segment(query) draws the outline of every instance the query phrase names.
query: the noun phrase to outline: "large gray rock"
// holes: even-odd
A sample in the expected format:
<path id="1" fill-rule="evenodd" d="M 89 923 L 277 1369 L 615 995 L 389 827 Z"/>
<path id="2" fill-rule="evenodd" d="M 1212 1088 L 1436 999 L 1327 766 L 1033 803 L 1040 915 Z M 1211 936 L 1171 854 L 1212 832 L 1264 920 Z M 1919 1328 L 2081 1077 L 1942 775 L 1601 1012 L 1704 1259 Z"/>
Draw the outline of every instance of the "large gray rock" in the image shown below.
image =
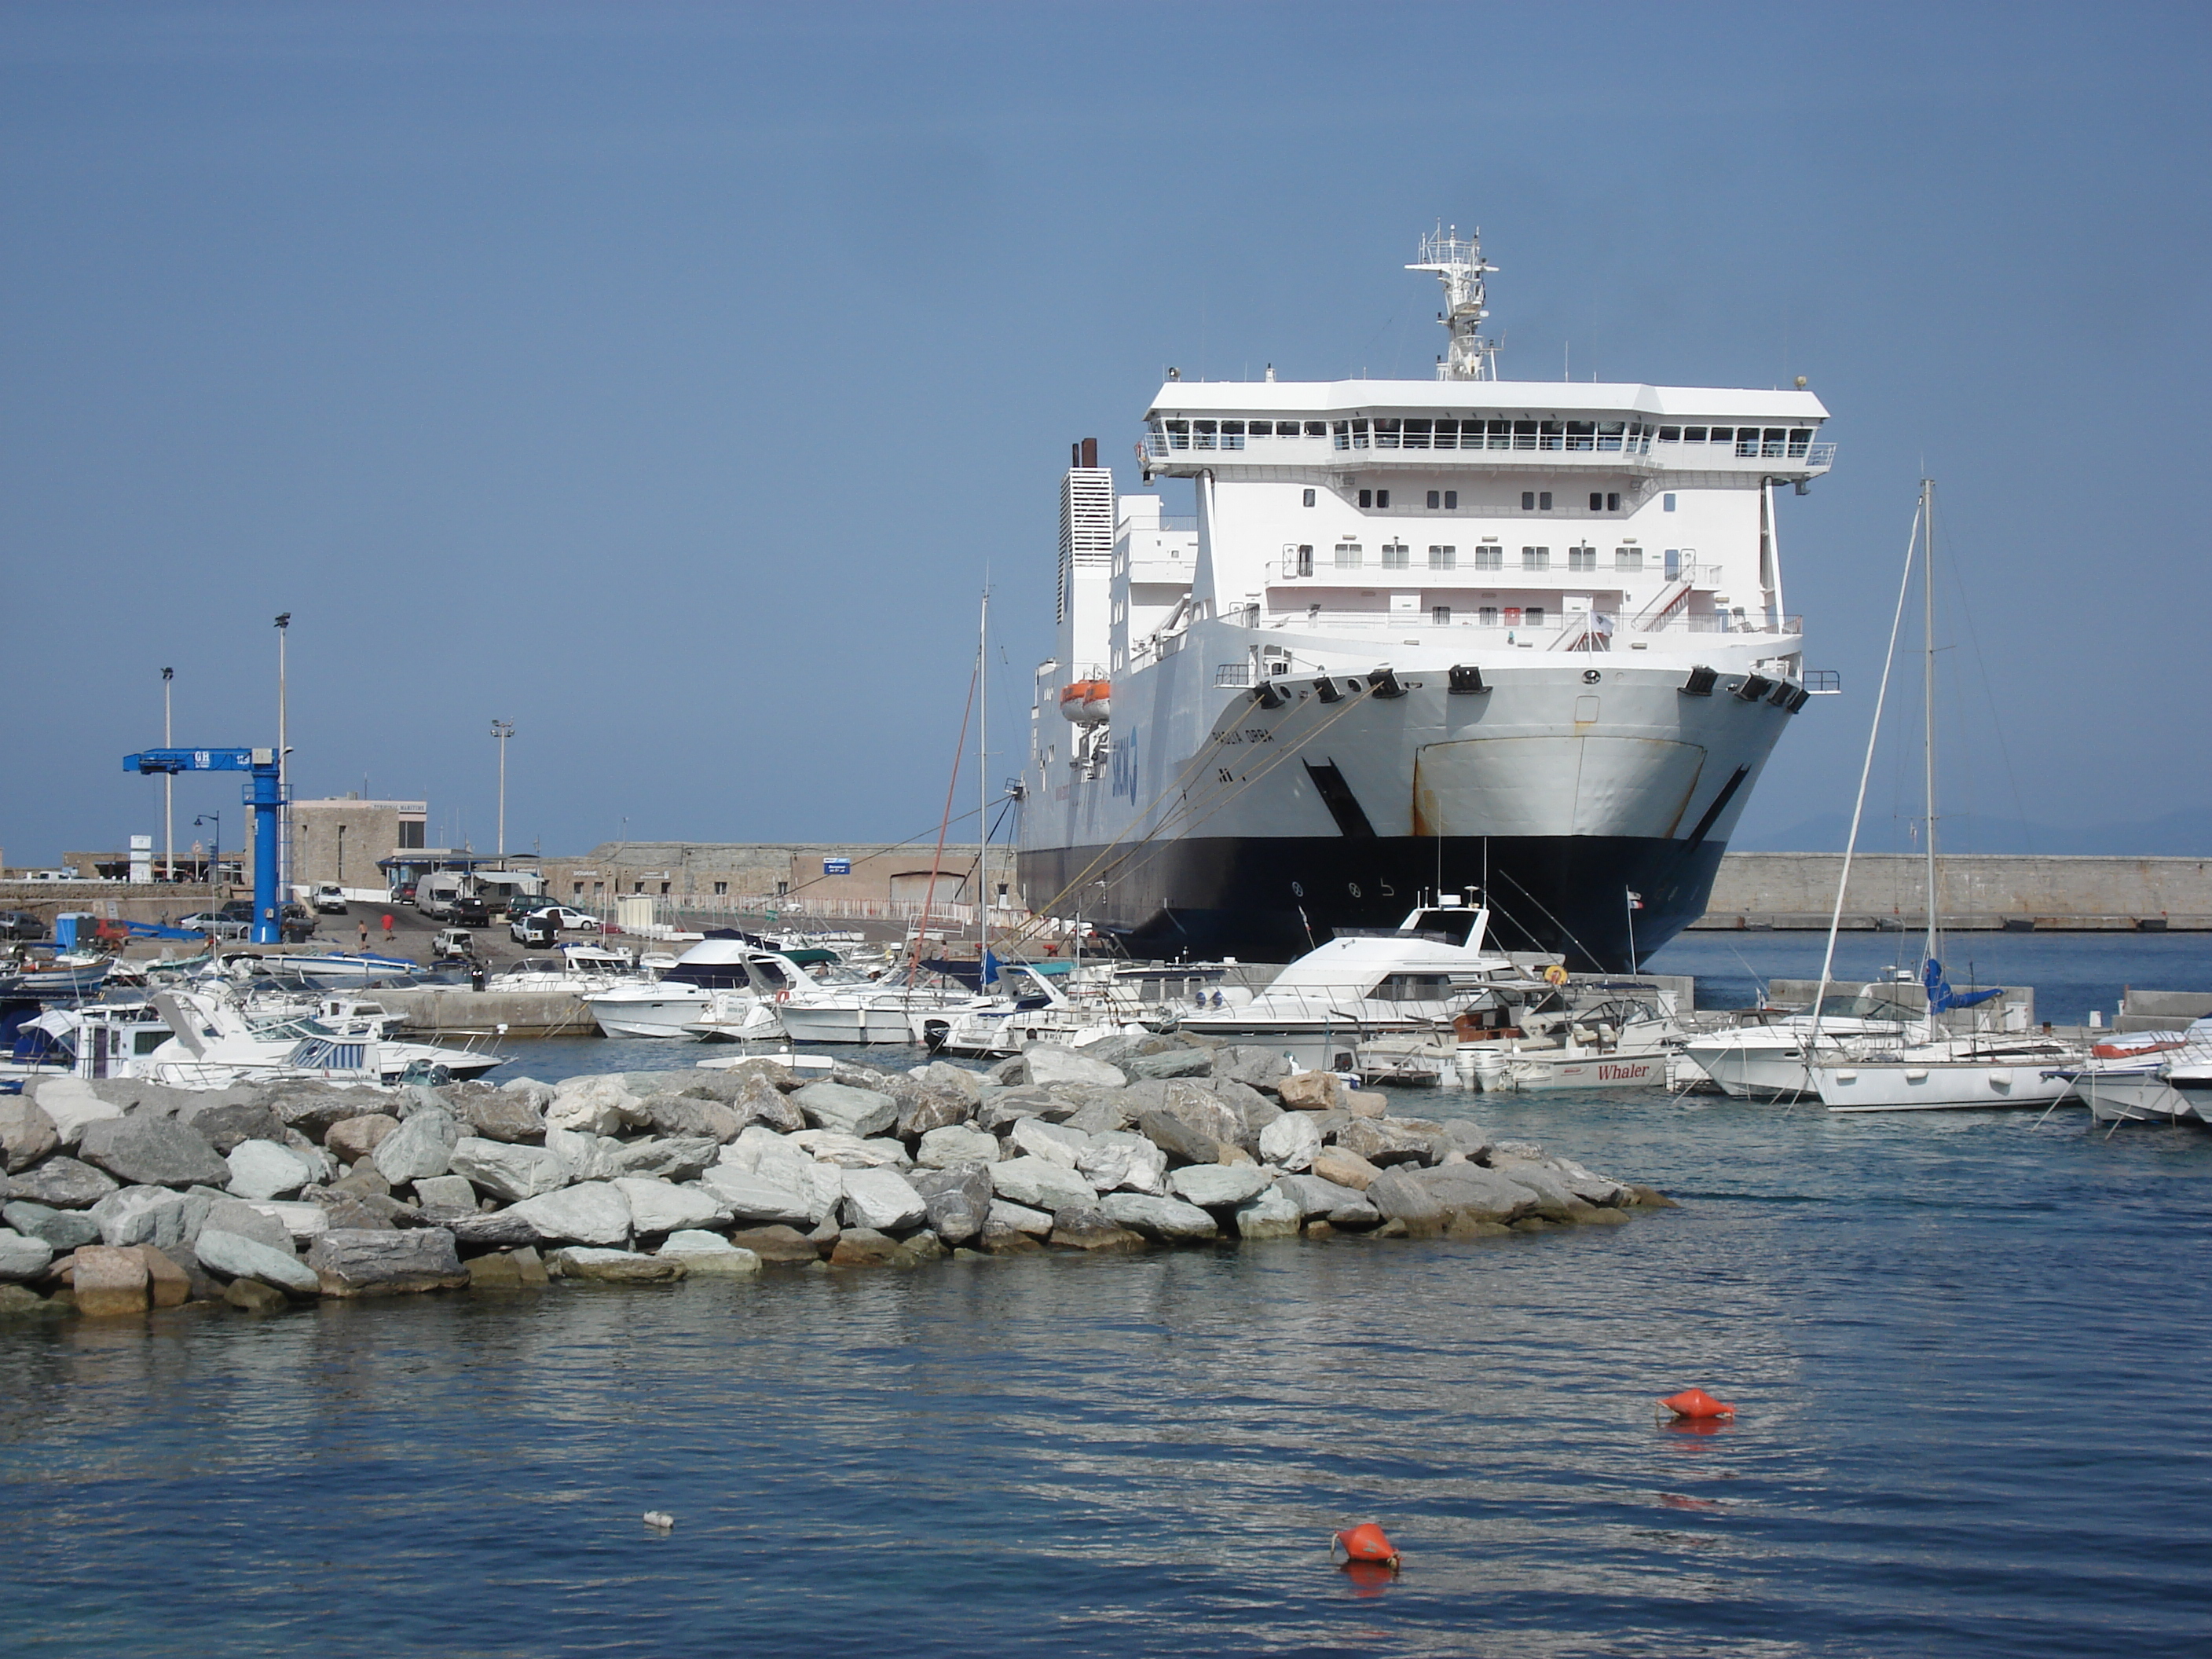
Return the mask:
<path id="1" fill-rule="evenodd" d="M 1054 1228 L 1054 1216 L 1047 1212 L 1001 1200 L 994 1200 L 986 1212 L 985 1227 L 987 1231 L 1006 1230 L 1021 1232 L 1037 1238 L 1048 1237 Z"/>
<path id="2" fill-rule="evenodd" d="M 84 1244 L 101 1243 L 100 1227 L 90 1212 L 63 1210 L 20 1199 L 0 1206 L 0 1220 L 22 1235 L 40 1238 L 57 1251 L 68 1251 Z"/>
<path id="3" fill-rule="evenodd" d="M 1510 1182 L 1530 1194 L 1534 1212 L 1548 1219 L 1566 1220 L 1577 1212 L 1586 1212 L 1592 1206 L 1573 1192 L 1557 1172 L 1528 1159 L 1500 1158 L 1492 1169 L 1480 1170 L 1483 1175 Z M 1440 1175 L 1446 1170 L 1456 1171 L 1463 1168 L 1480 1170 L 1482 1166 L 1452 1164 L 1428 1173 Z"/>
<path id="4" fill-rule="evenodd" d="M 1315 1156 L 1321 1150 L 1322 1138 L 1310 1113 L 1282 1113 L 1258 1133 L 1258 1150 L 1262 1158 L 1283 1170 L 1298 1172 L 1310 1169 Z"/>
<path id="5" fill-rule="evenodd" d="M 1049 1241 L 1054 1247 L 1094 1252 L 1140 1249 L 1144 1242 L 1142 1236 L 1112 1221 L 1103 1211 L 1095 1207 L 1072 1207 L 1054 1212 Z"/>
<path id="6" fill-rule="evenodd" d="M 1233 1080 L 1256 1090 L 1270 1090 L 1291 1073 L 1290 1062 L 1279 1053 L 1254 1045 L 1233 1045 L 1213 1051 L 1213 1076 L 1218 1079 Z"/>
<path id="7" fill-rule="evenodd" d="M 1333 1073 L 1311 1071 L 1285 1075 L 1274 1081 L 1274 1092 L 1283 1107 L 1296 1110 L 1324 1111 L 1344 1108 L 1346 1090 Z"/>
<path id="8" fill-rule="evenodd" d="M 222 1186 L 230 1178 L 229 1168 L 205 1139 L 190 1127 L 173 1120 L 157 1117 L 135 1116 L 92 1121 L 83 1126 L 80 1145 L 80 1157 L 128 1184 L 184 1187 L 202 1183 Z"/>
<path id="9" fill-rule="evenodd" d="M 249 1200 L 266 1200 L 297 1194 L 309 1181 L 313 1173 L 306 1161 L 280 1142 L 263 1139 L 247 1139 L 238 1142 L 229 1152 L 226 1159 L 231 1175 L 226 1188 L 233 1195 Z"/>
<path id="10" fill-rule="evenodd" d="M 617 1164 L 625 1149 L 623 1143 L 612 1136 L 550 1127 L 544 1139 L 545 1149 L 562 1159 L 567 1167 L 570 1182 L 604 1180 L 623 1171 Z"/>
<path id="11" fill-rule="evenodd" d="M 52 1247 L 44 1239 L 23 1235 L 12 1228 L 0 1229 L 0 1281 L 16 1282 L 31 1279 L 44 1273 L 55 1255 Z"/>
<path id="12" fill-rule="evenodd" d="M 1449 1149 L 1448 1141 L 1437 1131 L 1392 1119 L 1352 1117 L 1335 1134 L 1334 1143 L 1364 1158 L 1380 1169 L 1408 1164 L 1437 1164 Z"/>
<path id="13" fill-rule="evenodd" d="M 708 1231 L 686 1231 L 672 1233 L 654 1254 L 659 1257 L 678 1261 L 686 1268 L 686 1277 L 734 1277 L 757 1274 L 762 1270 L 762 1258 L 756 1251 L 731 1244 L 726 1238 Z"/>
<path id="14" fill-rule="evenodd" d="M 531 1246 L 541 1241 L 542 1237 L 530 1222 L 510 1209 L 467 1217 L 441 1218 L 441 1224 L 454 1234 L 458 1243 L 471 1249 L 508 1249 Z"/>
<path id="15" fill-rule="evenodd" d="M 927 1204 L 922 1196 L 896 1170 L 887 1168 L 850 1170 L 843 1176 L 843 1218 L 848 1226 L 867 1228 L 887 1233 L 902 1231 L 921 1224 L 927 1216 Z"/>
<path id="16" fill-rule="evenodd" d="M 956 1246 L 966 1243 L 981 1235 L 994 1198 L 988 1166 L 980 1162 L 916 1171 L 908 1183 L 925 1200 L 928 1225 L 945 1243 Z"/>
<path id="17" fill-rule="evenodd" d="M 1200 1048 L 1176 1048 L 1154 1054 L 1134 1055 L 1121 1062 L 1121 1068 L 1130 1080 L 1207 1077 L 1213 1074 L 1215 1061 L 1212 1052 Z"/>
<path id="18" fill-rule="evenodd" d="M 910 1075 L 927 1088 L 950 1092 L 961 1097 L 971 1110 L 981 1103 L 981 1074 L 940 1060 L 914 1069 Z"/>
<path id="19" fill-rule="evenodd" d="M 1507 1223 L 1539 1211 L 1546 1204 L 1543 1195 L 1516 1178 L 1471 1163 L 1455 1163 L 1412 1173 L 1421 1187 L 1443 1209 L 1458 1213 L 1469 1219 Z"/>
<path id="20" fill-rule="evenodd" d="M 532 1079 L 515 1079 L 516 1083 L 532 1085 L 521 1090 L 510 1085 L 492 1091 L 471 1090 L 457 1103 L 457 1110 L 471 1135 L 483 1139 L 513 1144 L 540 1140 L 545 1130 L 544 1107 L 553 1096 L 550 1088 Z"/>
<path id="21" fill-rule="evenodd" d="M 551 1260 L 565 1278 L 615 1283 L 665 1282 L 684 1279 L 688 1272 L 685 1260 L 679 1256 L 655 1256 L 610 1248 L 571 1248 L 556 1251 Z"/>
<path id="22" fill-rule="evenodd" d="M 438 1109 L 420 1110 L 404 1119 L 400 1127 L 381 1141 L 372 1158 L 379 1172 L 397 1188 L 425 1176 L 441 1176 L 449 1171 L 453 1152 L 464 1132 L 459 1120 L 441 1105 Z"/>
<path id="23" fill-rule="evenodd" d="M 325 1206 L 309 1200 L 270 1200 L 249 1204 L 252 1207 L 280 1222 L 295 1243 L 311 1239 L 331 1227 L 330 1212 Z M 419 1218 L 415 1212 L 410 1212 L 410 1218 Z"/>
<path id="24" fill-rule="evenodd" d="M 1284 1115 L 1284 1109 L 1267 1096 L 1236 1080 L 1215 1078 L 1207 1085 L 1213 1097 L 1230 1109 L 1244 1129 L 1247 1138 L 1254 1139 L 1261 1130 Z"/>
<path id="25" fill-rule="evenodd" d="M 259 1100 L 217 1103 L 177 1113 L 177 1116 L 207 1140 L 219 1154 L 228 1157 L 238 1146 L 252 1139 L 282 1142 L 286 1127 L 274 1110 Z"/>
<path id="26" fill-rule="evenodd" d="M 699 1185 L 737 1221 L 745 1224 L 779 1224 L 811 1227 L 817 1219 L 811 1191 L 806 1194 L 729 1164 L 718 1164 L 702 1175 Z"/>
<path id="27" fill-rule="evenodd" d="M 453 1148 L 449 1165 L 450 1172 L 465 1177 L 481 1191 L 503 1202 L 514 1203 L 557 1189 L 569 1181 L 568 1165 L 560 1156 L 540 1147 L 474 1136 L 459 1139 Z"/>
<path id="28" fill-rule="evenodd" d="M 376 1114 L 397 1115 L 393 1111 L 393 1097 L 384 1090 L 367 1085 L 327 1085 L 301 1083 L 283 1085 L 268 1093 L 265 1100 L 286 1126 L 317 1140 L 325 1140 L 331 1127 L 351 1118 Z"/>
<path id="29" fill-rule="evenodd" d="M 988 1165 L 994 1193 L 1003 1199 L 1048 1212 L 1058 1208 L 1094 1205 L 1095 1192 L 1087 1181 L 1072 1170 L 1041 1158 L 1026 1156 Z"/>
<path id="30" fill-rule="evenodd" d="M 1273 1183 L 1273 1175 L 1249 1164 L 1193 1164 L 1171 1171 L 1168 1178 L 1170 1191 L 1185 1201 L 1208 1209 L 1236 1207 L 1257 1195 Z"/>
<path id="31" fill-rule="evenodd" d="M 368 1159 L 380 1144 L 400 1127 L 399 1118 L 386 1113 L 368 1113 L 333 1124 L 325 1135 L 325 1146 L 332 1155 L 351 1164 L 358 1165 Z"/>
<path id="32" fill-rule="evenodd" d="M 628 1243 L 631 1231 L 630 1212 L 620 1189 L 611 1183 L 592 1182 L 522 1200 L 511 1206 L 511 1212 L 526 1220 L 541 1238 L 586 1245 L 617 1248 Z"/>
<path id="33" fill-rule="evenodd" d="M 1098 1200 L 1098 1206 L 1112 1220 L 1146 1237 L 1171 1242 L 1210 1238 L 1218 1236 L 1220 1230 L 1213 1217 L 1204 1209 L 1173 1198 L 1132 1193 L 1112 1193 Z"/>
<path id="34" fill-rule="evenodd" d="M 1072 1114 L 1074 1109 L 1066 1099 L 1053 1092 L 1024 1085 L 1010 1087 L 986 1086 L 983 1101 L 977 1109 L 976 1121 L 982 1129 L 1000 1133 L 1024 1116 L 1043 1116 L 1051 1121 L 1059 1121 Z"/>
<path id="35" fill-rule="evenodd" d="M 1497 1171 L 1570 1209 L 1578 1205 L 1605 1206 L 1618 1204 L 1627 1190 L 1624 1186 L 1586 1170 L 1582 1166 L 1558 1158 L 1516 1156 L 1500 1151 L 1492 1156 L 1492 1165 Z"/>
<path id="36" fill-rule="evenodd" d="M 1363 1191 L 1382 1173 L 1377 1168 L 1357 1154 L 1340 1146 L 1324 1146 L 1312 1158 L 1312 1171 L 1316 1176 L 1340 1186 Z"/>
<path id="37" fill-rule="evenodd" d="M 1380 1214 L 1358 1189 L 1337 1184 L 1317 1176 L 1287 1174 L 1279 1179 L 1274 1188 L 1297 1205 L 1303 1217 L 1325 1218 L 1334 1226 L 1345 1230 L 1371 1228 L 1382 1221 Z"/>
<path id="38" fill-rule="evenodd" d="M 1091 1134 L 1126 1130 L 1133 1120 L 1136 1106 L 1130 1090 L 1114 1090 L 1073 1085 L 1055 1085 L 1051 1093 L 1072 1103 L 1073 1109 L 1063 1121 L 1068 1127 Z"/>
<path id="39" fill-rule="evenodd" d="M 975 1103 L 964 1094 L 933 1087 L 915 1087 L 909 1097 L 902 1097 L 896 1133 L 903 1139 L 916 1139 L 932 1132 L 964 1123 L 975 1109 Z"/>
<path id="40" fill-rule="evenodd" d="M 544 1121 L 549 1129 L 567 1129 L 601 1136 L 615 1134 L 628 1125 L 634 1115 L 641 1115 L 641 1103 L 629 1090 L 620 1076 L 586 1076 L 566 1079 L 557 1086 L 554 1098 L 545 1109 Z"/>
<path id="41" fill-rule="evenodd" d="M 33 1099 L 53 1126 L 61 1146 L 76 1148 L 87 1127 L 94 1121 L 122 1118 L 125 1109 L 102 1097 L 88 1081 L 70 1076 L 58 1076 L 34 1080 Z"/>
<path id="42" fill-rule="evenodd" d="M 641 1236 L 656 1236 L 718 1224 L 727 1225 L 734 1217 L 708 1188 L 678 1185 L 661 1179 L 623 1177 L 611 1182 L 628 1204 L 635 1232 Z"/>
<path id="43" fill-rule="evenodd" d="M 58 1132 L 52 1117 L 31 1098 L 19 1096 L 0 1096 L 0 1153 L 4 1153 L 4 1170 L 11 1174 L 27 1168 L 58 1151 L 61 1144 Z"/>
<path id="44" fill-rule="evenodd" d="M 782 1137 L 755 1124 L 747 1127 L 736 1142 L 723 1149 L 721 1164 L 785 1188 L 807 1200 L 815 1224 L 829 1218 L 842 1198 L 842 1170 L 836 1166 L 817 1163 Z"/>
<path id="45" fill-rule="evenodd" d="M 745 1125 L 747 1117 L 721 1101 L 665 1092 L 645 1097 L 644 1109 L 653 1133 L 663 1137 L 707 1140 L 715 1147 L 735 1139 Z"/>
<path id="46" fill-rule="evenodd" d="M 109 1247 L 129 1247 L 146 1243 L 164 1250 L 191 1241 L 210 1206 L 210 1199 L 163 1188 L 141 1185 L 124 1188 L 93 1206 L 88 1216 L 100 1228 L 100 1243 Z"/>
<path id="47" fill-rule="evenodd" d="M 225 1196 L 210 1200 L 201 1219 L 198 1231 L 211 1229 L 241 1237 L 289 1253 L 293 1249 L 292 1234 L 285 1222 L 269 1207 Z"/>
<path id="48" fill-rule="evenodd" d="M 1077 1170 L 1091 1186 L 1100 1192 L 1121 1189 L 1158 1194 L 1164 1190 L 1167 1169 L 1167 1154 L 1143 1134 L 1117 1130 L 1103 1130 L 1091 1136 L 1077 1158 Z"/>
<path id="49" fill-rule="evenodd" d="M 465 1288 L 470 1279 L 458 1255 L 454 1234 L 444 1228 L 374 1231 L 331 1230 L 318 1237 L 307 1252 L 306 1266 L 315 1273 L 321 1293 L 330 1297 L 356 1297 Z"/>
<path id="50" fill-rule="evenodd" d="M 414 1184 L 414 1194 L 417 1206 L 428 1214 L 433 1212 L 477 1213 L 478 1199 L 472 1184 L 465 1176 L 451 1173 L 441 1176 L 419 1177 Z"/>
<path id="51" fill-rule="evenodd" d="M 1218 1162 L 1219 1148 L 1217 1140 L 1195 1130 L 1179 1117 L 1159 1108 L 1142 1112 L 1135 1121 L 1135 1130 L 1154 1144 L 1170 1162 L 1192 1165 L 1202 1165 Z"/>
<path id="52" fill-rule="evenodd" d="M 1024 1048 L 1021 1058 L 1026 1062 L 1026 1081 L 1034 1087 L 1059 1083 L 1085 1084 L 1111 1088 L 1121 1086 L 1130 1079 L 1121 1068 L 1102 1060 L 1091 1059 L 1067 1046 L 1046 1042 L 1030 1043 Z"/>
<path id="53" fill-rule="evenodd" d="M 1232 1213 L 1236 1230 L 1241 1237 L 1250 1240 L 1297 1237 L 1304 1216 L 1298 1202 L 1273 1186 L 1237 1206 Z"/>
<path id="54" fill-rule="evenodd" d="M 984 1131 L 963 1126 L 951 1126 L 927 1131 L 921 1138 L 915 1161 L 922 1167 L 941 1169 L 963 1164 L 986 1164 L 997 1161 L 1001 1147 L 996 1137 Z"/>
<path id="55" fill-rule="evenodd" d="M 1389 1168 L 1376 1177 L 1365 1190 L 1365 1198 L 1387 1221 L 1401 1222 L 1413 1237 L 1431 1237 L 1441 1231 L 1446 1219 L 1445 1207 L 1414 1170 Z"/>
<path id="56" fill-rule="evenodd" d="M 756 1124 L 777 1133 L 793 1133 L 805 1127 L 805 1118 L 790 1097 L 760 1071 L 750 1070 L 723 1075 L 735 1077 L 737 1089 L 727 1102 L 748 1126 Z"/>
<path id="57" fill-rule="evenodd" d="M 630 1176 L 678 1182 L 692 1180 L 716 1163 L 721 1144 L 705 1136 L 653 1138 L 629 1144 L 611 1157 L 611 1176 Z"/>
<path id="58" fill-rule="evenodd" d="M 790 1143 L 817 1161 L 848 1170 L 910 1167 L 912 1160 L 902 1141 L 890 1136 L 856 1137 L 831 1129 L 805 1130 L 788 1138 Z"/>
<path id="59" fill-rule="evenodd" d="M 228 1278 L 252 1279 L 297 1296 L 310 1297 L 319 1293 L 319 1276 L 287 1250 L 280 1251 L 258 1241 L 211 1227 L 203 1227 L 193 1249 L 202 1267 Z"/>
<path id="60" fill-rule="evenodd" d="M 898 1118 L 897 1103 L 890 1096 L 835 1082 L 818 1082 L 803 1086 L 793 1097 L 810 1125 L 834 1130 L 860 1138 L 875 1135 L 894 1127 Z"/>
<path id="61" fill-rule="evenodd" d="M 1073 1171 L 1078 1169 L 1081 1154 L 1090 1144 L 1090 1136 L 1083 1132 L 1037 1117 L 1024 1117 L 1013 1122 L 1006 1136 L 1009 1147 L 1017 1155 L 1038 1157 Z"/>
<path id="62" fill-rule="evenodd" d="M 86 1209 L 118 1189 L 119 1183 L 106 1173 L 73 1158 L 59 1154 L 9 1179 L 11 1195 L 63 1209 Z"/>

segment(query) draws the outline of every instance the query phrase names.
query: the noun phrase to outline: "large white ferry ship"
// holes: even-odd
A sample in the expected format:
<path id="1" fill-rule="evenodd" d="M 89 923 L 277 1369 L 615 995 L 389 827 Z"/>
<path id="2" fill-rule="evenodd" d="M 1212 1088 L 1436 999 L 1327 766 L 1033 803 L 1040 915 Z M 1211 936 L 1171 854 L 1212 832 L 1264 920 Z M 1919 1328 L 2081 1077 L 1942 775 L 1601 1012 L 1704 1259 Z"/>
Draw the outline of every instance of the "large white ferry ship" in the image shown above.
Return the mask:
<path id="1" fill-rule="evenodd" d="M 1195 518 L 1165 518 L 1158 495 L 1117 495 L 1091 439 L 1078 446 L 1062 487 L 1057 653 L 1038 669 L 1018 836 L 1021 883 L 1032 906 L 1120 934 L 1133 954 L 1285 961 L 1348 929 L 1392 927 L 1423 895 L 1481 889 L 1500 946 L 1562 951 L 1575 966 L 1628 969 L 1701 914 L 1723 848 L 1775 741 L 1809 696 L 1801 621 L 1784 606 L 1776 507 L 1783 486 L 1803 487 L 1831 465 L 1824 406 L 1808 392 L 1498 380 L 1479 237 L 1439 231 L 1411 267 L 1442 280 L 1449 346 L 1432 380 L 1195 382 L 1170 373 L 1144 416 L 1141 477 L 1194 480 Z"/>

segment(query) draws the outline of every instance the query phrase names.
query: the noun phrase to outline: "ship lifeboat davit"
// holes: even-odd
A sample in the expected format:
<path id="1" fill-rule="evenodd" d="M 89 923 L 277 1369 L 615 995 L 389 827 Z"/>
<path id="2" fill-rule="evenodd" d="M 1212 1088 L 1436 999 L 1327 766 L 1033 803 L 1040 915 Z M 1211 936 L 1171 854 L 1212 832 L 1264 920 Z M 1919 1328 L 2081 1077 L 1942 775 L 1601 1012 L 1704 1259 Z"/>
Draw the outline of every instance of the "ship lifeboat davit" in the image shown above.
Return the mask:
<path id="1" fill-rule="evenodd" d="M 1060 712 L 1066 720 L 1079 725 L 1089 726 L 1106 723 L 1110 714 L 1109 682 L 1103 679 L 1088 679 L 1073 683 L 1062 690 L 1060 701 Z"/>

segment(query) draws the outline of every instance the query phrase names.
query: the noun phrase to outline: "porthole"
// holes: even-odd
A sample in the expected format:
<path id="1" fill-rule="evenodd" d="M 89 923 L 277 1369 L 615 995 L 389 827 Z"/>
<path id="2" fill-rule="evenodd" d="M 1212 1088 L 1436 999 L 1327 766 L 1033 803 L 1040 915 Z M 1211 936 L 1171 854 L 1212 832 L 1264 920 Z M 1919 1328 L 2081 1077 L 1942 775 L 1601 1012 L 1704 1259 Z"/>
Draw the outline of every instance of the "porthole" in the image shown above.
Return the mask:
<path id="1" fill-rule="evenodd" d="M 1291 890 L 1294 897 L 1301 898 L 1305 895 L 1302 884 L 1295 881 L 1291 884 Z"/>
<path id="2" fill-rule="evenodd" d="M 1589 669 L 1583 672 L 1582 677 L 1583 683 L 1590 684 L 1599 684 L 1602 677 L 1600 670 Z"/>
<path id="3" fill-rule="evenodd" d="M 1347 886 L 1347 890 L 1350 896 L 1355 899 L 1361 897 L 1361 890 L 1358 883 L 1349 883 Z"/>

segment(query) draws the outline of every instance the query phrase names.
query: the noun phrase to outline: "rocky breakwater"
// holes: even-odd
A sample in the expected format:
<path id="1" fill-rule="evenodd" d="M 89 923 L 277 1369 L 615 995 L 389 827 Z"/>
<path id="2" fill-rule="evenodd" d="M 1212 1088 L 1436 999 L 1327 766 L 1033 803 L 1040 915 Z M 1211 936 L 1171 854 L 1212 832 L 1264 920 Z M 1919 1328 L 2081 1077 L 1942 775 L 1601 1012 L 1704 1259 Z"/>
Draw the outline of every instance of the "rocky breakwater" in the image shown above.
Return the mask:
<path id="1" fill-rule="evenodd" d="M 565 1279 L 640 1283 L 757 1273 L 763 1265 L 908 1266 L 945 1255 L 1109 1251 L 1303 1237 L 1464 1237 L 1623 1223 L 1635 1208 L 1669 1200 L 1522 1142 L 1492 1142 L 1471 1123 L 1392 1116 L 1387 1096 L 1349 1090 L 1327 1073 L 1295 1073 L 1268 1051 L 1152 1036 L 1073 1049 L 1040 1044 L 983 1073 L 937 1062 L 902 1073 L 848 1064 L 811 1083 L 762 1058 L 718 1069 L 380 1090 L 303 1085 L 194 1094 L 133 1082 L 46 1079 L 0 1105 L 0 1311 L 68 1309 L 100 1316 L 214 1298 L 256 1311 L 308 1300 L 459 1290 L 521 1291 Z"/>

